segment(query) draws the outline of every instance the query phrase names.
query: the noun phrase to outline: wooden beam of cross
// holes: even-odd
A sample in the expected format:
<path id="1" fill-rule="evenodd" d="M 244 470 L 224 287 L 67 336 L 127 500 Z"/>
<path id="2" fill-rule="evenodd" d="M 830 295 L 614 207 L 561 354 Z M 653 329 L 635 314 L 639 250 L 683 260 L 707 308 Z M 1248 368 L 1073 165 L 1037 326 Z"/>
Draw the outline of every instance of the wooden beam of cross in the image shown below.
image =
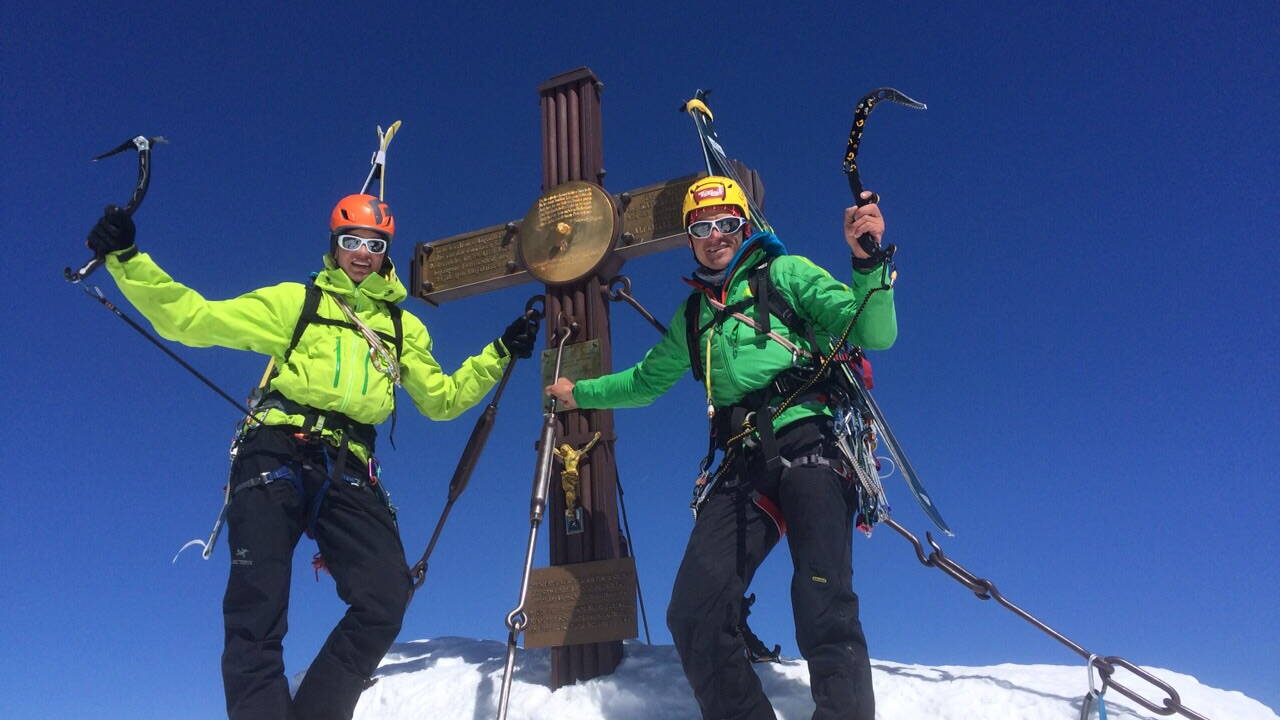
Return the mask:
<path id="1" fill-rule="evenodd" d="M 540 225 L 540 242 L 546 240 L 545 227 L 560 228 L 565 237 L 539 257 L 567 248 L 578 225 L 579 199 L 610 217 L 603 260 L 587 276 L 564 283 L 548 284 L 545 289 L 548 345 L 562 322 L 578 324 L 565 357 L 579 357 L 578 366 L 593 375 L 612 371 L 608 303 L 604 294 L 610 276 L 628 259 L 686 244 L 680 211 L 682 197 L 695 174 L 609 197 L 601 189 L 604 176 L 600 102 L 603 85 L 587 67 L 550 78 L 538 88 L 541 110 L 543 174 L 542 195 L 526 217 L 416 246 L 411 269 L 411 295 L 434 305 L 535 280 L 548 263 L 530 262 L 528 250 L 533 225 Z M 617 607 L 619 599 L 609 575 L 631 554 L 618 528 L 614 419 L 610 410 L 576 410 L 559 413 L 555 443 L 582 449 L 599 433 L 599 442 L 575 464 L 573 495 L 579 507 L 565 511 L 566 492 L 552 491 L 547 516 L 551 569 L 564 572 L 579 567 L 580 593 L 573 595 L 571 612 L 545 613 L 579 617 L 591 594 L 602 606 Z M 533 632 L 540 625 L 539 608 L 555 601 L 539 600 L 537 578 L 531 584 L 526 648 L 535 640 L 552 646 L 551 681 L 552 689 L 613 672 L 622 657 L 621 638 L 635 636 L 635 592 L 629 585 L 630 633 L 603 638 L 570 627 Z"/>
<path id="2" fill-rule="evenodd" d="M 576 323 L 579 328 L 566 347 L 564 376 L 574 380 L 611 373 L 611 341 L 607 292 L 609 279 L 628 259 L 687 245 L 681 209 L 685 191 L 700 174 L 684 176 L 610 196 L 605 194 L 600 105 L 602 82 L 586 67 L 553 77 L 539 87 L 542 134 L 542 194 L 525 217 L 415 246 L 410 275 L 412 295 L 434 305 L 544 278 L 548 346 L 562 325 Z M 552 647 L 551 680 L 552 689 L 613 672 L 623 655 L 620 639 L 635 636 L 635 572 L 626 543 L 619 531 L 614 426 L 611 410 L 577 410 L 558 413 L 556 447 L 587 448 L 574 462 L 572 483 L 562 471 L 563 492 L 551 492 L 547 517 L 552 568 L 536 570 L 530 589 L 525 647 Z M 599 608 L 614 608 L 630 603 L 629 623 L 600 617 Z M 763 187 L 756 172 L 740 167 L 753 197 L 763 201 Z M 550 384 L 550 351 L 543 354 L 543 380 Z M 573 618 L 592 618 L 589 627 L 575 627 Z M 547 617 L 571 618 L 559 626 Z"/>

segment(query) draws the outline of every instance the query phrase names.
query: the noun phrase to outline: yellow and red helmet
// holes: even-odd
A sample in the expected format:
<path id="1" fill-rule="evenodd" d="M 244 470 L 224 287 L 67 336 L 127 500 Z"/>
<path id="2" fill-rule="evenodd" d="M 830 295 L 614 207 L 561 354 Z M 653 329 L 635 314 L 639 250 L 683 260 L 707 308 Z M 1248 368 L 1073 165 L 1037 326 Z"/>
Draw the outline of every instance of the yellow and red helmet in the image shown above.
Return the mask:
<path id="1" fill-rule="evenodd" d="M 335 206 L 331 214 L 330 223 L 331 234 L 335 236 L 345 231 L 360 228 L 376 231 L 383 234 L 389 241 L 395 234 L 395 222 L 387 204 L 374 196 L 366 194 L 353 194 L 342 198 Z"/>
<path id="2" fill-rule="evenodd" d="M 689 187 L 684 196 L 682 211 L 683 222 L 688 225 L 690 213 L 701 208 L 721 206 L 733 206 L 739 209 L 743 218 L 752 220 L 746 195 L 735 180 L 720 176 L 709 176 L 696 181 Z"/>

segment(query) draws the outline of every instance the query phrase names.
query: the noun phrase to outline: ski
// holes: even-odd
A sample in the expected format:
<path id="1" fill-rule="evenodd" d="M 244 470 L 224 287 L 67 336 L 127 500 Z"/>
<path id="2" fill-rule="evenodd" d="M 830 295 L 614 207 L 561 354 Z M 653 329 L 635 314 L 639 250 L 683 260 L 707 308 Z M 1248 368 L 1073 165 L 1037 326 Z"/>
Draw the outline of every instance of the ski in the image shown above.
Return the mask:
<path id="1" fill-rule="evenodd" d="M 772 227 L 768 222 L 766 216 L 754 197 L 753 184 L 744 182 L 739 172 L 740 164 L 729 160 L 720 142 L 714 127 L 714 117 L 706 102 L 706 98 L 710 91 L 698 89 L 693 98 L 687 101 L 680 107 L 680 111 L 689 114 L 695 125 L 703 151 L 708 175 L 726 176 L 738 183 L 746 192 L 749 208 L 756 229 L 772 232 Z"/>
<path id="2" fill-rule="evenodd" d="M 376 178 L 379 182 L 379 191 L 378 196 L 380 200 L 385 200 L 385 175 L 386 151 L 388 147 L 401 125 L 401 121 L 397 120 L 384 132 L 381 126 L 376 126 L 379 138 L 379 147 L 371 159 L 371 168 L 363 186 L 361 192 L 367 193 L 371 182 Z"/>
<path id="3" fill-rule="evenodd" d="M 869 412 L 879 435 L 884 441 L 892 460 L 918 504 L 937 528 L 949 536 L 955 535 L 946 523 L 894 435 L 883 413 L 860 375 L 851 371 L 846 364 L 840 363 L 840 369 L 845 375 L 857 396 L 856 401 Z M 883 517 L 888 517 L 887 506 Z"/>

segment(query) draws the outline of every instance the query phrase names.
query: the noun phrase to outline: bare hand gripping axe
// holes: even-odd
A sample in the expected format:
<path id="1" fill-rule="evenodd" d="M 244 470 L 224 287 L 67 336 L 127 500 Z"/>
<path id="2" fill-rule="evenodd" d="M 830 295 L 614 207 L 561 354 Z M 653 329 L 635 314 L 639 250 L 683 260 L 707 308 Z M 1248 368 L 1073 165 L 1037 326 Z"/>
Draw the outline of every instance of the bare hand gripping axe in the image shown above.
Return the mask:
<path id="1" fill-rule="evenodd" d="M 863 189 L 857 164 L 857 158 L 866 120 L 876 104 L 885 100 L 914 109 L 922 110 L 928 108 L 925 104 L 915 100 L 895 89 L 886 87 L 874 90 L 863 97 L 855 108 L 854 119 L 850 132 L 843 165 L 855 203 L 859 207 L 878 202 L 880 198 L 875 194 L 865 200 L 861 197 Z M 859 245 L 878 263 L 891 259 L 897 247 L 891 244 L 884 248 L 880 247 L 868 232 L 858 238 Z"/>

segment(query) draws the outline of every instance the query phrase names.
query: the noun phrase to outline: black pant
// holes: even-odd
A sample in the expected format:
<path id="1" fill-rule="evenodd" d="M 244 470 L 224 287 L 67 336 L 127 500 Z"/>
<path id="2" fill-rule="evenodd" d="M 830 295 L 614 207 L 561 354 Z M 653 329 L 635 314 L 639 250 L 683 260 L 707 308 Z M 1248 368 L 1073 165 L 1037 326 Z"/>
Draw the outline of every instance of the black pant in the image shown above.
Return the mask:
<path id="1" fill-rule="evenodd" d="M 231 487 L 259 478 L 259 483 L 242 488 L 232 497 L 226 518 L 232 567 L 223 604 L 225 639 L 222 666 L 228 712 L 230 719 L 350 719 L 365 684 L 398 634 L 410 596 L 411 581 L 395 520 L 380 490 L 369 486 L 367 472 L 354 458 L 345 465 L 343 481 L 329 482 L 324 445 L 296 440 L 286 428 L 259 428 L 243 443 Z M 287 630 L 287 611 L 293 550 L 310 523 L 326 565 L 336 582 L 339 597 L 350 606 L 310 666 L 294 698 L 290 699 L 282 655 L 282 642 Z M 278 475 L 262 484 L 263 473 Z"/>
<path id="2" fill-rule="evenodd" d="M 751 491 L 764 482 L 762 458 L 749 454 L 701 508 L 675 581 L 666 619 L 687 677 L 706 720 L 773 719 L 775 715 L 746 654 L 744 643 L 737 631 L 742 597 L 758 567 L 780 538 L 777 527 L 769 515 L 753 502 Z M 785 469 L 775 487 L 758 487 L 777 503 L 785 519 L 793 565 L 791 596 L 799 649 L 809 665 L 812 694 L 816 704 L 813 720 L 853 719 L 873 720 L 875 714 L 869 657 L 858 614 L 858 599 L 851 586 L 852 491 L 847 481 L 827 465 L 811 463 Z M 792 423 L 777 435 L 783 458 L 800 458 L 818 453 L 834 458 L 824 421 L 817 419 Z"/>

